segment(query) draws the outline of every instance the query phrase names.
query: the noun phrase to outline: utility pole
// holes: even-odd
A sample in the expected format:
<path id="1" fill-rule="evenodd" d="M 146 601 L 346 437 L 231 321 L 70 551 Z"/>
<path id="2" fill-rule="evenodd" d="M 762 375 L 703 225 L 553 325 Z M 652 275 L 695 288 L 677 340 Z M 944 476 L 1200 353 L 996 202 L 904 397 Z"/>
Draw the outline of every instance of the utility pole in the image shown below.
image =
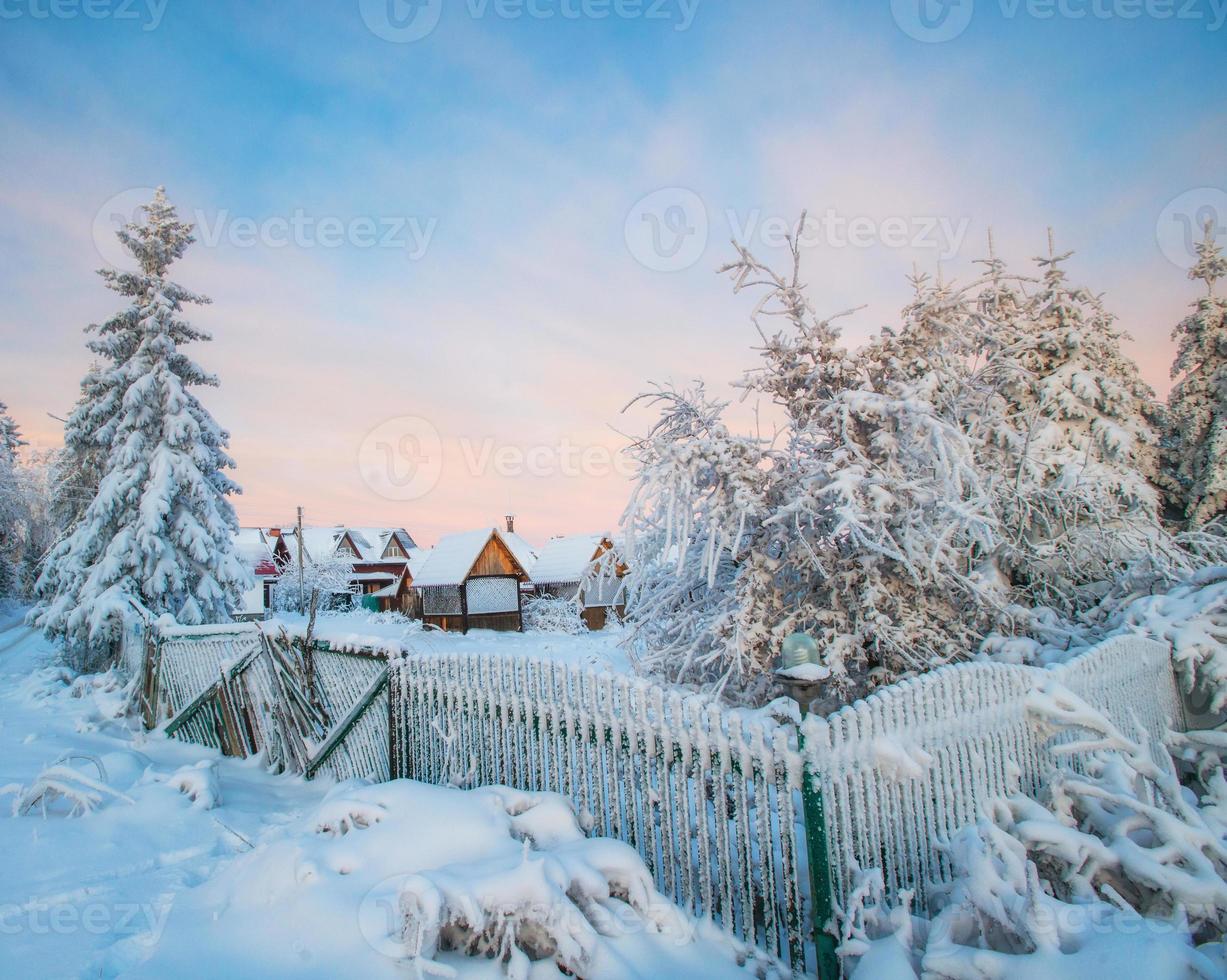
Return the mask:
<path id="1" fill-rule="evenodd" d="M 297 543 L 298 573 L 299 595 L 299 605 L 300 611 L 305 611 L 303 555 L 303 510 L 302 506 L 297 506 L 297 513 L 296 535 Z"/>

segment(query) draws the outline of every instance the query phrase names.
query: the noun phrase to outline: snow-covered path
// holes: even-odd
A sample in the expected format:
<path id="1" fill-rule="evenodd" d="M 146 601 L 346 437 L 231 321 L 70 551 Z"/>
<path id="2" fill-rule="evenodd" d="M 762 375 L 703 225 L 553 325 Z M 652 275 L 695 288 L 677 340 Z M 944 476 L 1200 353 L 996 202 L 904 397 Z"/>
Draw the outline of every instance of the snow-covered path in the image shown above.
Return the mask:
<path id="1" fill-rule="evenodd" d="M 209 750 L 131 731 L 125 723 L 105 716 L 118 705 L 116 692 L 93 690 L 75 698 L 67 674 L 53 665 L 53 652 L 39 634 L 18 624 L 0 633 L 0 788 L 32 785 L 39 773 L 67 753 L 94 756 L 104 764 L 108 783 L 126 793 L 135 803 L 102 807 L 83 819 L 67 819 L 62 804 L 42 815 L 12 816 L 10 793 L 0 805 L 0 959 L 5 977 L 58 977 L 110 975 L 143 958 L 160 937 L 171 905 L 179 892 L 208 878 L 223 861 L 277 830 L 320 799 L 327 788 L 294 779 L 271 776 L 250 763 L 217 760 L 222 805 L 210 810 L 197 809 L 183 793 L 151 778 L 218 758 Z M 77 758 L 73 764 L 92 774 L 94 765 Z"/>
<path id="2" fill-rule="evenodd" d="M 387 909 L 397 908 L 397 891 L 410 875 L 433 875 L 478 897 L 494 889 L 514 902 L 546 894 L 549 907 L 570 902 L 556 889 L 561 868 L 591 881 L 594 860 L 633 878 L 638 857 L 616 842 L 597 842 L 590 853 L 558 797 L 509 796 L 507 790 L 466 792 L 401 781 L 375 788 L 269 775 L 255 762 L 224 759 L 211 750 L 144 733 L 120 716 L 121 692 L 102 678 L 75 679 L 55 664 L 53 651 L 40 634 L 15 623 L 0 631 L 0 815 L 0 976 L 13 977 L 211 976 L 398 977 L 415 974 L 397 941 L 387 935 Z M 591 977 L 745 977 L 735 945 L 713 929 L 671 918 L 671 907 L 657 898 L 648 902 L 664 924 L 646 928 L 642 916 L 621 917 L 612 939 L 589 934 Z M 48 767 L 62 760 L 89 780 L 105 784 L 100 803 L 84 816 L 70 817 L 65 799 L 17 816 L 11 807 Z M 487 977 L 503 975 L 498 962 L 446 953 L 428 969 Z M 539 807 L 535 821 L 555 843 L 537 838 L 533 849 L 508 831 L 525 808 Z M 334 813 L 378 812 L 342 835 L 321 830 Z M 549 959 L 526 965 L 532 978 L 560 976 Z"/>

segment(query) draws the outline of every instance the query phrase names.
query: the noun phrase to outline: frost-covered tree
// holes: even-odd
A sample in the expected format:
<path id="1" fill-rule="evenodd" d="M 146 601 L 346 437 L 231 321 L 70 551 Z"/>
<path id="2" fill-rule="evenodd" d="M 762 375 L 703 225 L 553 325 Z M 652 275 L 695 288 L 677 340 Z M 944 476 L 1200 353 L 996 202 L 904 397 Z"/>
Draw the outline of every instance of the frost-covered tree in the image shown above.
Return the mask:
<path id="1" fill-rule="evenodd" d="M 1197 246 L 1198 260 L 1189 272 L 1189 278 L 1205 283 L 1206 291 L 1194 305 L 1194 311 L 1177 326 L 1172 336 L 1179 348 L 1171 373 L 1176 382 L 1170 394 L 1168 404 L 1169 426 L 1164 447 L 1164 479 L 1172 501 L 1192 526 L 1200 525 L 1227 510 L 1227 299 L 1216 294 L 1216 281 L 1227 277 L 1227 261 L 1214 239 L 1212 225 L 1208 223 L 1204 240 Z"/>
<path id="2" fill-rule="evenodd" d="M 769 669 L 785 636 L 800 629 L 815 634 L 836 690 L 848 695 L 970 652 L 990 599 L 978 566 L 993 547 L 991 503 L 978 481 L 971 444 L 962 431 L 939 415 L 923 387 L 891 379 L 876 387 L 841 346 L 833 321 L 816 316 L 800 282 L 798 236 L 791 237 L 792 271 L 778 275 L 743 249 L 728 270 L 737 288 L 762 291 L 752 317 L 762 340 L 762 364 L 739 383 L 749 393 L 767 396 L 782 410 L 787 422 L 770 445 L 730 433 L 721 418 L 723 405 L 698 397 L 667 396 L 661 419 L 634 451 L 640 463 L 639 482 L 625 520 L 631 553 L 630 638 L 645 667 L 677 679 L 749 685 Z"/>
<path id="3" fill-rule="evenodd" d="M 272 608 L 277 611 L 314 615 L 316 611 L 337 608 L 351 608 L 358 591 L 353 580 L 354 570 L 352 559 L 339 553 L 314 559 L 309 558 L 304 561 L 301 573 L 296 559 L 292 559 L 285 567 L 273 587 L 271 598 Z"/>
<path id="4" fill-rule="evenodd" d="M 97 491 L 74 530 L 47 558 L 34 621 L 51 636 L 62 638 L 73 649 L 103 649 L 117 634 L 133 605 L 152 615 L 169 614 L 186 624 L 226 620 L 250 581 L 249 571 L 233 550 L 238 523 L 228 496 L 240 490 L 223 472 L 234 464 L 226 452 L 228 437 L 190 389 L 218 383 L 181 350 L 183 344 L 211 339 L 183 318 L 183 305 L 208 301 L 166 278 L 170 266 L 194 242 L 191 226 L 181 221 L 160 187 L 140 222 L 128 223 L 117 235 L 139 265 L 135 272 L 100 270 L 107 286 L 130 301 L 126 308 L 96 328 L 90 347 L 101 360 L 85 381 L 69 435 L 90 430 L 101 460 Z"/>
<path id="5" fill-rule="evenodd" d="M 709 399 L 701 383 L 689 391 L 659 390 L 639 398 L 660 409 L 660 419 L 629 450 L 639 468 L 639 477 L 623 523 L 632 573 L 627 580 L 628 607 L 633 610 L 632 647 L 646 667 L 684 682 L 707 681 L 723 684 L 731 677 L 753 674 L 759 652 L 743 628 L 750 625 L 741 617 L 736 592 L 737 571 L 766 512 L 763 502 L 766 486 L 764 446 L 756 439 L 731 434 L 722 417 L 726 404 Z"/>

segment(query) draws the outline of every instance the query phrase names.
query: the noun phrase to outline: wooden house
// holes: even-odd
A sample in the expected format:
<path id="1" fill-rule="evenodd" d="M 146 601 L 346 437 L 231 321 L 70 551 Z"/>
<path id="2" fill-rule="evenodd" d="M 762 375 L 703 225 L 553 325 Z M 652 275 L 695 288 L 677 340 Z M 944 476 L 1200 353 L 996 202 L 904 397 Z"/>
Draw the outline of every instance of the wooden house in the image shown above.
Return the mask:
<path id="1" fill-rule="evenodd" d="M 410 572 L 411 558 L 422 553 L 405 528 L 354 527 L 335 526 L 330 528 L 306 527 L 302 528 L 302 546 L 307 561 L 341 555 L 353 564 L 351 586 L 366 608 L 385 611 L 394 610 L 413 616 L 418 614 L 417 597 L 406 578 Z M 281 533 L 287 553 L 297 556 L 297 529 L 290 528 Z"/>
<path id="2" fill-rule="evenodd" d="M 531 578 L 535 594 L 575 600 L 579 604 L 584 621 L 590 630 L 601 630 L 606 624 L 612 609 L 620 618 L 625 611 L 624 582 L 626 567 L 616 556 L 614 543 L 607 534 L 558 536 L 545 545 L 533 567 Z"/>
<path id="3" fill-rule="evenodd" d="M 247 620 L 262 620 L 271 605 L 271 591 L 284 566 L 278 564 L 275 543 L 279 543 L 278 539 L 267 537 L 262 528 L 240 528 L 236 538 L 235 551 L 247 566 L 253 577 L 253 586 L 243 594 L 241 607 L 235 611 L 236 618 Z"/>
<path id="4" fill-rule="evenodd" d="M 446 536 L 431 550 L 414 577 L 414 587 L 421 597 L 422 619 L 426 624 L 445 630 L 466 632 L 472 628 L 503 630 L 522 630 L 522 591 L 530 584 L 530 570 L 534 556 L 527 544 L 513 532 L 509 535 L 494 527 Z"/>

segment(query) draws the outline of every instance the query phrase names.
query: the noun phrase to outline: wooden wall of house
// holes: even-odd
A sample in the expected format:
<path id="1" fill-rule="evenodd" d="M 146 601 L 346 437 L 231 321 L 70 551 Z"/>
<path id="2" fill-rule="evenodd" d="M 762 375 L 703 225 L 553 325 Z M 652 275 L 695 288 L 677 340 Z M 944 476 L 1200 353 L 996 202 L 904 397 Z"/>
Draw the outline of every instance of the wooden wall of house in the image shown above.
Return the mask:
<path id="1" fill-rule="evenodd" d="M 528 577 L 506 545 L 498 537 L 492 536 L 476 560 L 470 576 L 515 575 L 525 582 Z"/>

